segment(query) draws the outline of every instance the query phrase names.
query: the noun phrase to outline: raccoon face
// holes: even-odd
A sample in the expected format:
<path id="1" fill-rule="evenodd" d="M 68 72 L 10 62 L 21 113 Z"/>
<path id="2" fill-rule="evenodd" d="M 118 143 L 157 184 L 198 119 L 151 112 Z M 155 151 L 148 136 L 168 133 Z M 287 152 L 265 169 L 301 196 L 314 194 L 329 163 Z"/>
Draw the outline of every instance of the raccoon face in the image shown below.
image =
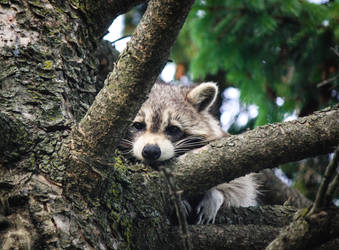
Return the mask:
<path id="1" fill-rule="evenodd" d="M 184 134 L 180 127 L 170 124 L 164 126 L 156 131 L 152 132 L 150 126 L 144 122 L 133 122 L 132 126 L 136 133 L 139 133 L 139 135 L 136 134 L 135 139 L 133 145 L 133 155 L 137 158 L 141 160 L 148 161 L 163 161 L 167 160 L 171 158 L 175 155 L 175 147 L 174 143 L 184 137 Z"/>
<path id="2" fill-rule="evenodd" d="M 209 141 L 217 138 L 222 137 L 223 133 L 218 123 L 208 112 L 209 107 L 214 103 L 217 93 L 217 86 L 213 83 L 204 83 L 192 88 L 182 86 L 156 83 L 152 89 L 147 101 L 143 104 L 129 130 L 126 138 L 122 140 L 122 146 L 137 159 L 148 162 L 164 161 L 180 155 L 190 150 L 203 146 Z"/>

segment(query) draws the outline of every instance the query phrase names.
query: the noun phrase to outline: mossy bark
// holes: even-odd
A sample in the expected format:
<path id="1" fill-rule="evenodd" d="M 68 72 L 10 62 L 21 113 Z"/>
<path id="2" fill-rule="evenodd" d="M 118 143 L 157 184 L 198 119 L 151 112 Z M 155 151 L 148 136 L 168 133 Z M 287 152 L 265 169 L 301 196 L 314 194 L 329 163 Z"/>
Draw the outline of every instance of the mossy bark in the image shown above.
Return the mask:
<path id="1" fill-rule="evenodd" d="M 175 169 L 173 173 L 175 176 L 179 187 L 189 193 L 202 191 L 222 183 L 244 175 L 251 172 L 257 172 L 264 169 L 278 167 L 278 165 L 288 162 L 295 161 L 322 154 L 330 153 L 334 151 L 339 142 L 339 105 L 315 113 L 309 116 L 300 118 L 296 120 L 287 122 L 265 125 L 246 132 L 240 135 L 230 136 L 212 143 L 200 150 L 191 152 L 178 159 L 173 165 Z M 188 174 L 192 177 L 187 179 Z"/>
<path id="2" fill-rule="evenodd" d="M 131 40 L 127 45 L 126 49 L 122 52 L 113 72 L 108 78 L 106 82 L 106 86 L 99 92 L 93 104 L 80 122 L 78 127 L 74 134 L 74 141 L 82 144 L 78 146 L 85 149 L 85 151 L 94 153 L 105 158 L 112 156 L 116 147 L 126 131 L 127 127 L 133 119 L 147 95 L 156 79 L 167 61 L 172 46 L 193 2 L 194 1 L 185 1 L 185 4 L 175 1 L 149 1 L 147 9 L 145 13 L 137 27 Z"/>
<path id="3" fill-rule="evenodd" d="M 102 92 L 97 95 L 103 85 L 103 73 L 97 49 L 100 37 L 114 17 L 141 1 L 16 1 L 0 1 L 0 124 L 1 128 L 0 195 L 0 249 L 167 249 L 180 248 L 180 232 L 170 223 L 171 205 L 168 196 L 167 186 L 159 173 L 141 164 L 127 164 L 114 150 L 123 133 L 166 61 L 170 48 L 193 1 L 154 0 L 149 2 L 149 8 L 127 49 L 122 53 L 113 73 L 109 77 Z M 190 230 L 195 247 L 235 247 L 238 243 L 242 247 L 254 244 L 261 248 L 280 230 L 274 226 L 250 225 L 229 227 L 225 226 L 192 226 Z M 277 150 L 267 151 L 265 159 L 272 159 L 269 164 L 287 160 L 286 152 L 296 151 L 299 156 L 317 154 L 313 147 L 320 146 L 320 153 L 329 151 L 322 139 L 316 139 L 310 151 L 304 151 L 302 143 L 286 145 L 285 154 L 282 158 Z M 213 183 L 205 184 L 196 182 L 190 183 L 191 174 L 200 181 L 196 174 L 184 171 L 184 175 L 178 176 L 178 184 L 199 191 Z M 271 139 L 279 136 L 284 124 L 259 129 L 261 137 Z M 219 154 L 218 148 L 223 143 L 229 144 L 234 140 L 245 141 L 241 136 L 218 142 L 210 146 Z M 238 158 L 232 166 L 236 168 L 244 163 L 241 149 L 234 149 Z M 289 141 L 297 139 L 296 134 L 300 127 L 293 127 Z M 190 164 L 195 156 L 191 154 L 187 159 L 187 167 L 192 169 Z M 325 143 L 338 139 L 329 129 L 327 135 L 333 138 Z M 331 112 L 322 115 L 331 117 Z"/>
<path id="4" fill-rule="evenodd" d="M 308 209 L 301 210 L 295 214 L 295 218 L 291 224 L 283 230 L 281 232 L 278 237 L 267 246 L 266 250 L 278 250 L 282 249 L 286 250 L 293 249 L 305 249 L 320 248 L 322 245 L 339 237 L 339 220 L 338 207 L 333 209 L 325 209 L 312 214 L 308 214 Z"/>
<path id="5" fill-rule="evenodd" d="M 76 244 L 71 242 L 78 236 L 82 239 L 83 235 L 78 232 L 78 223 L 85 224 L 71 202 L 64 197 L 62 184 L 67 166 L 61 151 L 63 140 L 69 136 L 72 126 L 84 116 L 103 83 L 97 81 L 99 61 L 95 56 L 98 42 L 90 32 L 83 17 L 69 1 L 0 1 L 0 92 L 1 128 L 0 177 L 0 212 L 3 222 L 0 227 L 0 249 L 30 249 L 65 248 L 69 246 L 86 246 L 85 239 Z"/>
<path id="6" fill-rule="evenodd" d="M 103 84 L 100 63 L 97 57 L 99 31 L 104 31 L 116 15 L 130 8 L 140 1 L 105 1 L 81 3 L 74 1 L 41 2 L 33 1 L 0 1 L 0 41 L 1 91 L 0 96 L 1 116 L 0 123 L 2 130 L 0 181 L 0 242 L 1 248 L 81 248 L 126 248 L 145 240 L 135 234 L 137 228 L 149 236 L 149 247 L 157 243 L 157 230 L 168 225 L 165 214 L 168 202 L 161 202 L 161 197 L 166 198 L 165 188 L 160 189 L 156 182 L 145 189 L 143 183 L 159 179 L 158 174 L 149 174 L 150 170 L 143 167 L 130 170 L 119 158 L 113 156 L 114 150 L 126 127 L 141 103 L 166 61 L 172 45 L 193 1 L 181 3 L 174 1 L 153 1 L 149 4 L 153 10 L 148 14 L 121 59 L 102 93 L 116 96 L 115 103 L 104 94 L 99 95 L 94 105 L 94 99 Z M 79 127 L 88 134 L 95 133 L 94 140 L 99 139 L 96 150 L 89 150 L 87 138 L 77 141 L 78 130 L 70 131 L 84 117 Z M 86 118 L 95 114 L 99 117 L 105 111 L 98 126 L 93 127 Z M 121 104 L 114 115 L 111 111 L 115 104 Z M 95 132 L 109 135 L 104 140 Z M 95 12 L 94 5 L 102 8 L 100 13 Z M 154 39 L 149 35 L 144 39 L 147 32 L 153 33 Z M 167 30 L 164 36 L 156 34 Z M 81 147 L 73 147 L 75 141 Z M 101 163 L 103 155 L 108 157 Z M 85 115 L 92 104 L 92 109 Z"/>

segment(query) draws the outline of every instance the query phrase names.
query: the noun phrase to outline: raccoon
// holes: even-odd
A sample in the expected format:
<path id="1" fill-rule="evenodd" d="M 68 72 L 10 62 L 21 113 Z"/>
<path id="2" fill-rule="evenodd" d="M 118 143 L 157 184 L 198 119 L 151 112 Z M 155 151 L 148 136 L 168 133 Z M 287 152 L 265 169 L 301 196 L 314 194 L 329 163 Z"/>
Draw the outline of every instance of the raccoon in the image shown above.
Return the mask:
<path id="1" fill-rule="evenodd" d="M 218 88 L 216 84 L 211 82 L 206 82 L 195 86 L 189 86 L 160 83 L 156 83 L 151 90 L 149 96 L 137 114 L 129 130 L 126 138 L 122 140 L 121 146 L 136 159 L 152 164 L 158 162 L 162 162 L 181 155 L 189 151 L 203 146 L 213 140 L 226 136 L 222 130 L 218 122 L 209 112 L 210 107 L 214 104 L 218 93 Z M 217 212 L 223 204 L 226 206 L 249 206 L 256 205 L 257 191 L 258 186 L 254 174 L 250 174 L 243 177 L 238 178 L 228 183 L 222 184 L 208 190 L 196 208 L 197 216 L 196 224 L 214 223 Z"/>

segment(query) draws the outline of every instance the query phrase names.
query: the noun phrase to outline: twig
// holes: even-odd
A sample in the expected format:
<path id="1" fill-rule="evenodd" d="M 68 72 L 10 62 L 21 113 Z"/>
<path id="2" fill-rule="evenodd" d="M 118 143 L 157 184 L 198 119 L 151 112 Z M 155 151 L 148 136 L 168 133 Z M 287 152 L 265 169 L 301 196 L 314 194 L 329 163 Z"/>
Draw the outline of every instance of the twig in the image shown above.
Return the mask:
<path id="1" fill-rule="evenodd" d="M 329 185 L 327 191 L 325 195 L 325 206 L 328 206 L 330 203 L 334 193 L 335 192 L 337 187 L 338 187 L 339 179 L 339 170 L 337 170 L 337 172 L 331 183 Z"/>
<path id="2" fill-rule="evenodd" d="M 129 37 L 131 37 L 131 35 L 127 35 L 123 36 L 111 42 L 112 45 L 119 41 Z"/>
<path id="3" fill-rule="evenodd" d="M 325 204 L 326 194 L 328 191 L 331 180 L 336 170 L 338 161 L 339 153 L 338 155 L 339 150 L 339 146 L 337 146 L 332 159 L 328 165 L 325 171 L 325 173 L 322 181 L 317 193 L 315 201 L 310 212 L 310 214 L 316 212 L 319 208 L 324 207 Z"/>
<path id="4" fill-rule="evenodd" d="M 319 88 L 325 85 L 334 81 L 338 78 L 339 78 L 339 75 L 337 75 L 335 76 L 330 78 L 318 83 L 317 82 L 317 86 L 316 84 L 317 88 Z"/>
<path id="5" fill-rule="evenodd" d="M 175 180 L 172 174 L 171 168 L 169 167 L 165 167 L 165 166 L 160 168 L 160 169 L 164 175 L 168 186 L 171 198 L 172 199 L 174 204 L 179 225 L 181 229 L 182 235 L 181 235 L 184 247 L 185 250 L 192 250 L 193 248 L 190 237 L 189 233 L 188 226 L 184 210 L 180 195 L 177 191 L 176 188 Z"/>
<path id="6" fill-rule="evenodd" d="M 334 47 L 329 48 L 339 57 L 339 55 L 338 46 Z"/>

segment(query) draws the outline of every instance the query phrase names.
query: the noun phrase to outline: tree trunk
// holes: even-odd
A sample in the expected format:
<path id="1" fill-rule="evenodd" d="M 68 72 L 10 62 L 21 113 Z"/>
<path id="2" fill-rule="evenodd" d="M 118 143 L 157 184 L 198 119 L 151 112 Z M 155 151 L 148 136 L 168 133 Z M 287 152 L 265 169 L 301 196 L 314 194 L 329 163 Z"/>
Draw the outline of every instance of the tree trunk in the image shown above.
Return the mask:
<path id="1" fill-rule="evenodd" d="M 181 232 L 172 222 L 171 215 L 173 211 L 166 184 L 159 173 L 139 163 L 129 164 L 115 152 L 117 145 L 166 61 L 171 47 L 194 1 L 155 0 L 149 1 L 147 10 L 126 50 L 121 54 L 113 72 L 103 84 L 104 76 L 108 69 L 102 67 L 102 46 L 113 53 L 107 57 L 114 61 L 115 55 L 100 38 L 115 17 L 142 1 L 64 1 L 0 1 L 0 129 L 0 249 L 165 249 L 182 248 Z M 198 162 L 195 154 L 189 154 L 173 164 L 176 168 L 174 173 L 179 188 L 183 188 L 189 193 L 198 193 L 216 184 L 252 171 L 274 166 L 280 163 L 328 152 L 338 143 L 338 106 L 328 110 L 292 123 L 283 123 L 260 128 L 242 135 L 221 140 L 204 149 L 214 153 L 211 161 L 203 165 L 197 163 L 206 161 L 203 151 Z M 271 208 L 251 213 L 234 210 L 236 217 L 222 215 L 220 222 L 236 221 L 235 217 L 260 218 L 274 214 L 278 224 L 232 225 L 190 226 L 190 236 L 196 249 L 224 247 L 230 249 L 242 249 L 254 244 L 256 249 L 261 249 L 274 239 L 286 222 L 279 220 L 280 211 Z M 227 168 L 220 163 L 228 153 L 234 156 L 226 162 L 233 162 Z M 259 138 L 262 151 L 255 150 Z M 307 135 L 305 140 L 300 140 L 300 134 Z M 243 147 L 247 140 L 252 147 Z M 198 164 L 195 172 L 192 164 Z M 215 173 L 223 173 L 214 179 Z M 270 146 L 269 140 L 277 142 Z M 289 141 L 279 147 L 283 140 Z M 227 175 L 228 170 L 234 174 Z"/>

